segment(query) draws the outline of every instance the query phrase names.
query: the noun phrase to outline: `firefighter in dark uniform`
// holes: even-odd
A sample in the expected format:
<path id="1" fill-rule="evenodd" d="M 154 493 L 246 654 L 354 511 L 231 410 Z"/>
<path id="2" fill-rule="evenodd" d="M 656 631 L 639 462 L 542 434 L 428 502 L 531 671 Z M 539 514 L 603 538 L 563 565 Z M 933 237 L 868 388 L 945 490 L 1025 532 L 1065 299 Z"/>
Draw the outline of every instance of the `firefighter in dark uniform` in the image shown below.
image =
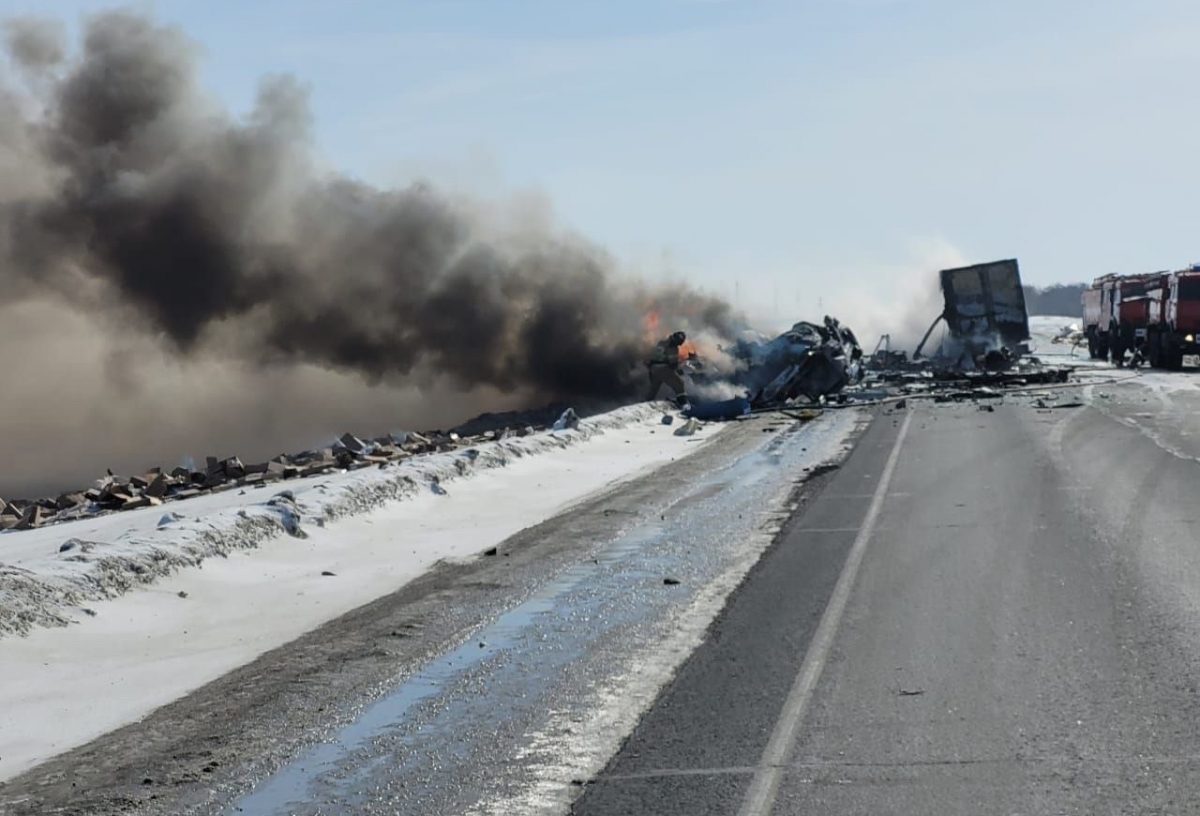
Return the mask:
<path id="1" fill-rule="evenodd" d="M 666 385 L 674 392 L 676 403 L 682 407 L 688 403 L 685 385 L 681 375 L 680 362 L 680 348 L 686 340 L 686 333 L 679 331 L 658 342 L 655 346 L 650 360 L 647 361 L 651 390 L 647 400 L 655 400 L 662 386 Z"/>

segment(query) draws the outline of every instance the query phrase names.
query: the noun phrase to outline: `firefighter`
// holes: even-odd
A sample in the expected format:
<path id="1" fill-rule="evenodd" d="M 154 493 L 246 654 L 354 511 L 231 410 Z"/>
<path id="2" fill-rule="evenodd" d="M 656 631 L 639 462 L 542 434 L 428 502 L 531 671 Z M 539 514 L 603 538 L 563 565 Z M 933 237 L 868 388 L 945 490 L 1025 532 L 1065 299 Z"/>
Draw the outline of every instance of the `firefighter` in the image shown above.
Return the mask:
<path id="1" fill-rule="evenodd" d="M 656 399 L 662 386 L 666 385 L 674 392 L 676 402 L 681 408 L 688 404 L 685 385 L 681 375 L 680 362 L 680 348 L 686 340 L 686 334 L 679 330 L 655 344 L 651 358 L 647 363 L 651 389 L 648 400 Z"/>

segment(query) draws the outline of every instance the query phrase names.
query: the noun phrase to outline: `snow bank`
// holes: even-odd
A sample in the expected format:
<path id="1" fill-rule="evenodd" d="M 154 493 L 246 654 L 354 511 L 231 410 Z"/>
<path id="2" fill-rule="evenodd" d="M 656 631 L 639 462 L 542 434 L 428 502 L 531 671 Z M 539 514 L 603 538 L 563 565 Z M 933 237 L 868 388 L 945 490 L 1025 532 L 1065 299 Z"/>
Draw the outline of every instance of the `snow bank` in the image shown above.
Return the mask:
<path id="1" fill-rule="evenodd" d="M 0 638 L 0 781 L 134 720 L 328 621 L 395 590 L 446 558 L 469 558 L 601 491 L 704 447 L 660 424 L 663 406 L 643 404 L 583 422 L 578 430 L 554 432 L 481 446 L 476 454 L 435 455 L 383 471 L 363 471 L 290 483 L 296 499 L 269 506 L 269 496 L 230 493 L 187 501 L 188 518 L 157 526 L 161 512 L 134 511 L 57 528 L 58 539 L 41 530 L 0 538 L 7 559 L 22 549 L 23 583 L 8 582 L 7 598 L 19 602 L 27 635 Z M 94 543 L 85 553 L 82 542 L 59 554 L 64 532 Z M 112 598 L 95 603 L 92 616 L 71 605 L 93 598 Z M 299 515 L 298 536 L 285 533 L 293 505 Z M 716 438 L 721 426 L 706 426 L 700 438 Z M 74 621 L 79 625 L 50 627 L 33 624 Z M 202 569 L 176 568 L 203 561 Z M 93 560 L 68 560 L 82 554 Z"/>
<path id="2" fill-rule="evenodd" d="M 640 404 L 582 421 L 576 428 L 481 444 L 475 448 L 420 457 L 387 466 L 291 481 L 275 495 L 260 489 L 229 491 L 178 503 L 0 536 L 0 637 L 28 633 L 38 626 L 64 626 L 94 612 L 87 605 L 120 596 L 136 587 L 150 584 L 182 568 L 199 566 L 206 559 L 252 548 L 282 536 L 306 538 L 310 529 L 347 516 L 365 513 L 389 503 L 427 493 L 445 493 L 445 484 L 466 476 L 510 465 L 518 460 L 571 447 L 605 433 L 643 425 L 656 425 L 664 412 L 663 404 Z"/>

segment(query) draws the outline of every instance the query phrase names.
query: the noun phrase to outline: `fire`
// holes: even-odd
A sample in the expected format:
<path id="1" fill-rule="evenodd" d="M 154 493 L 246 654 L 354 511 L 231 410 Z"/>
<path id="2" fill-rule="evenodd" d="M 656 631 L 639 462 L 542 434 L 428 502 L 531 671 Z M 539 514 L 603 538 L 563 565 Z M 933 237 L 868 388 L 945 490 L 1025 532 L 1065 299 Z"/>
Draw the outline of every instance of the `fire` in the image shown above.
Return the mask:
<path id="1" fill-rule="evenodd" d="M 648 345 L 652 345 L 662 340 L 664 335 L 660 333 L 661 318 L 660 313 L 657 309 L 652 308 L 643 317 L 642 324 L 644 339 Z M 679 348 L 679 356 L 681 360 L 687 360 L 690 354 L 699 354 L 699 350 L 696 344 L 689 338 Z"/>
<path id="2" fill-rule="evenodd" d="M 643 325 L 644 339 L 648 344 L 652 344 L 659 340 L 658 333 L 660 322 L 660 316 L 657 310 L 652 309 L 646 313 L 643 319 Z"/>

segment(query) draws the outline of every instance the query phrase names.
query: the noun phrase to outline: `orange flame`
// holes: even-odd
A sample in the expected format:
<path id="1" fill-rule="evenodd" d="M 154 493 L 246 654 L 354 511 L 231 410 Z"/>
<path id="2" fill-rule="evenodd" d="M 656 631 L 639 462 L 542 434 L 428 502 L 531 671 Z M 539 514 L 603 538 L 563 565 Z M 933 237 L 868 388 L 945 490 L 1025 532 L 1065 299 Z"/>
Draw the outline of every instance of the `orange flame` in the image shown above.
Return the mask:
<path id="1" fill-rule="evenodd" d="M 643 329 L 645 342 L 651 345 L 659 340 L 658 333 L 660 322 L 660 316 L 657 310 L 652 309 L 646 313 L 643 319 Z"/>
<path id="2" fill-rule="evenodd" d="M 660 334 L 661 317 L 658 309 L 652 308 L 643 316 L 642 325 L 645 342 L 649 345 L 653 345 L 664 338 Z M 689 338 L 679 348 L 679 357 L 681 361 L 686 361 L 691 354 L 700 354 L 697 345 Z"/>

